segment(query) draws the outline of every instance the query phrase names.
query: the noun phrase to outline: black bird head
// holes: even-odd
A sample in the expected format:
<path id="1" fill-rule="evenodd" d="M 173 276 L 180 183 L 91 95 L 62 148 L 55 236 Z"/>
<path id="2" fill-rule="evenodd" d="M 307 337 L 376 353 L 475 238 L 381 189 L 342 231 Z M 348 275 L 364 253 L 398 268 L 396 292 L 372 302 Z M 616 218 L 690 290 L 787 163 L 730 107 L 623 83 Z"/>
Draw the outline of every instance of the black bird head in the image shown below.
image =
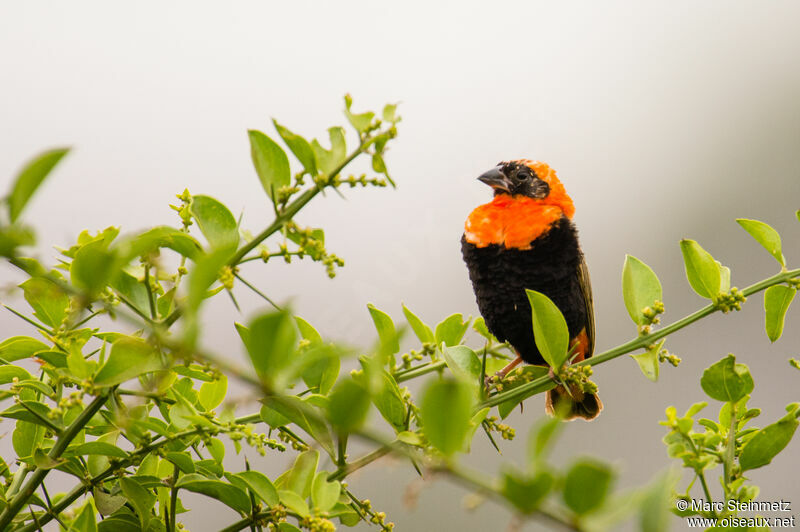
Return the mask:
<path id="1" fill-rule="evenodd" d="M 523 195 L 535 199 L 544 199 L 550 194 L 550 186 L 546 181 L 542 180 L 532 168 L 520 160 L 500 163 L 494 168 L 481 175 L 478 180 L 492 187 L 495 194 Z"/>

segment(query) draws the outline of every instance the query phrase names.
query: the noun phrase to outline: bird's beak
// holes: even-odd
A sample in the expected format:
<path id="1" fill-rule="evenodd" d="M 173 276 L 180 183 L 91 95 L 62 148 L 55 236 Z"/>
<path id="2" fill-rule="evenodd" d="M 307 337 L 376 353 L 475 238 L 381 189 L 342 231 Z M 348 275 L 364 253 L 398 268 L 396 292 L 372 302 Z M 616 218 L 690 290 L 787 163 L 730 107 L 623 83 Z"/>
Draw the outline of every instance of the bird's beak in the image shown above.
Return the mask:
<path id="1" fill-rule="evenodd" d="M 510 188 L 511 184 L 507 176 L 502 172 L 502 166 L 496 166 L 496 167 L 484 173 L 478 177 L 478 180 L 490 186 L 494 189 L 510 193 Z"/>

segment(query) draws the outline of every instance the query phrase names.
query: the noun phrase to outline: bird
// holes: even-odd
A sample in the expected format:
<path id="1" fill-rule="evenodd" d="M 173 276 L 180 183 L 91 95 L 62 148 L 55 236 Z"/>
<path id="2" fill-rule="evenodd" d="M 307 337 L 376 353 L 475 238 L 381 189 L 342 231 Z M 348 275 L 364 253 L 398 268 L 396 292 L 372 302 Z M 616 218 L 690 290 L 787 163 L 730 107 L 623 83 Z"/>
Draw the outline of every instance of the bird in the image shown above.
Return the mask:
<path id="1" fill-rule="evenodd" d="M 595 322 L 590 278 L 573 219 L 576 207 L 555 172 L 547 163 L 521 159 L 500 162 L 493 168 L 479 176 L 478 180 L 492 188 L 494 195 L 490 202 L 477 207 L 467 217 L 461 241 L 462 255 L 467 267 L 480 312 L 489 331 L 501 342 L 508 342 L 516 353 L 517 357 L 497 374 L 500 379 L 522 362 L 537 365 L 548 365 L 535 345 L 531 308 L 525 289 L 538 291 L 550 298 L 563 314 L 569 329 L 572 363 L 592 356 L 595 340 Z M 552 416 L 556 411 L 566 420 L 580 418 L 589 421 L 597 417 L 604 407 L 597 394 L 585 393 L 576 385 L 566 386 L 562 383 L 547 392 L 545 410 Z"/>

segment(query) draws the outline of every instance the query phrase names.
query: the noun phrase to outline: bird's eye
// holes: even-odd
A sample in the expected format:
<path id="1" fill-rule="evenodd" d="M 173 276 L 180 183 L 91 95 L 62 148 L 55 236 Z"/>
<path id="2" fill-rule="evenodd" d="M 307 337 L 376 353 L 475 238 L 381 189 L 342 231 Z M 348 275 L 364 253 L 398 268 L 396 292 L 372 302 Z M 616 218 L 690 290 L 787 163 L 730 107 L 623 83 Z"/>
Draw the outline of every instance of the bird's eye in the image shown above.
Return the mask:
<path id="1" fill-rule="evenodd" d="M 519 180 L 524 181 L 530 178 L 531 177 L 528 173 L 524 172 L 520 172 L 517 176 Z"/>

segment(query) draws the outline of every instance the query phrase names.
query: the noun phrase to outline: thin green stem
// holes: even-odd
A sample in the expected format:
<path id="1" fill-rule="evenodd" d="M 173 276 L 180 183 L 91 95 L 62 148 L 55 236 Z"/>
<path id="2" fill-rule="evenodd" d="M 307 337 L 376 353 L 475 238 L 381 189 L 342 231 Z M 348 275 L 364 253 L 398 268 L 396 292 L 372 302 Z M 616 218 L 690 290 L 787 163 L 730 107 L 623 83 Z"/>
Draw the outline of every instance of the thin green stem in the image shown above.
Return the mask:
<path id="1" fill-rule="evenodd" d="M 730 490 L 729 486 L 733 479 L 733 474 L 735 454 L 737 419 L 737 406 L 735 401 L 730 402 L 731 408 L 731 417 L 723 463 L 724 477 L 723 482 L 726 502 L 730 495 Z"/>
<path id="2" fill-rule="evenodd" d="M 170 491 L 169 520 L 169 526 L 172 528 L 168 528 L 168 532 L 175 532 L 177 527 L 176 522 L 176 513 L 178 490 L 176 486 L 180 472 L 176 467 Z"/>
<path id="3" fill-rule="evenodd" d="M 149 307 L 152 320 L 156 320 L 157 318 L 156 305 L 154 295 L 150 283 L 150 265 L 145 263 L 145 269 L 144 282 L 148 298 Z"/>
<path id="4" fill-rule="evenodd" d="M 328 481 L 338 480 L 342 479 L 359 469 L 360 469 L 391 452 L 391 448 L 387 447 L 381 447 L 373 451 L 352 462 L 341 465 L 339 468 L 328 476 Z"/>
<path id="5" fill-rule="evenodd" d="M 91 419 L 102 407 L 109 397 L 109 393 L 103 393 L 95 398 L 86 409 L 82 411 L 72 424 L 64 430 L 55 443 L 48 455 L 51 460 L 56 460 L 61 456 L 68 446 Z M 4 530 L 29 500 L 44 480 L 50 470 L 37 467 L 20 490 L 14 497 L 0 516 L 0 530 Z"/>
<path id="6" fill-rule="evenodd" d="M 395 378 L 398 383 L 406 381 L 441 369 L 446 366 L 446 362 L 442 360 L 433 362 L 413 368 L 402 373 L 398 373 Z"/>
<path id="7" fill-rule="evenodd" d="M 281 307 L 278 305 L 270 298 L 256 287 L 247 281 L 237 273 L 233 273 L 235 277 L 251 290 L 265 300 L 277 310 L 281 310 Z"/>

